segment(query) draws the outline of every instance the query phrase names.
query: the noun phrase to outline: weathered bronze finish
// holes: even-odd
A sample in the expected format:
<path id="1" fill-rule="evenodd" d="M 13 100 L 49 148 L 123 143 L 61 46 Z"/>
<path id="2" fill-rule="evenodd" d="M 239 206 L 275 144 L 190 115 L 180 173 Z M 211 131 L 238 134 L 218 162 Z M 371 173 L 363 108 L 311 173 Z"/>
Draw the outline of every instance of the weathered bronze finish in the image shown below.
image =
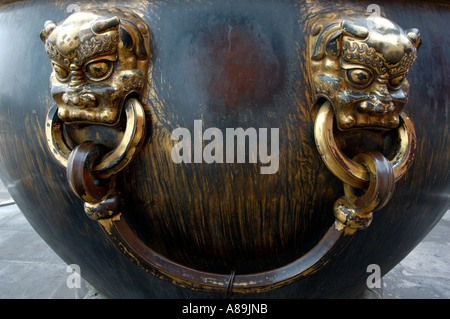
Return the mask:
<path id="1" fill-rule="evenodd" d="M 243 294 L 273 290 L 302 277 L 313 274 L 319 267 L 329 262 L 330 257 L 339 254 L 340 250 L 348 243 L 355 231 L 366 227 L 371 223 L 372 213 L 386 205 L 392 195 L 395 181 L 395 169 L 397 169 L 397 179 L 404 172 L 402 164 L 411 160 L 401 158 L 398 164 L 395 158 L 411 155 L 411 147 L 414 143 L 413 134 L 407 134 L 408 140 L 404 142 L 400 140 L 399 145 L 407 145 L 407 151 L 401 148 L 394 158 L 395 167 L 380 153 L 361 153 L 351 161 L 346 159 L 345 155 L 340 155 L 344 160 L 334 157 L 335 153 L 340 154 L 332 136 L 333 124 L 328 100 L 321 108 L 315 124 L 316 142 L 323 158 L 331 169 L 355 179 L 355 174 L 341 163 L 346 161 L 356 167 L 355 171 L 364 177 L 368 185 L 364 195 L 356 196 L 348 184 L 345 184 L 345 196 L 337 200 L 334 209 L 336 220 L 317 246 L 306 255 L 287 265 L 276 269 L 254 274 L 236 274 L 232 272 L 232 281 L 229 274 L 218 274 L 195 270 L 167 259 L 145 245 L 131 229 L 123 212 L 126 208 L 121 193 L 116 188 L 115 175 L 125 167 L 134 155 L 145 131 L 145 118 L 139 102 L 133 99 L 128 99 L 125 106 L 127 117 L 126 128 L 120 144 L 115 150 L 108 154 L 106 146 L 98 143 L 86 141 L 76 146 L 73 150 L 65 143 L 61 128 L 62 123 L 57 124 L 58 118 L 66 119 L 69 124 L 74 124 L 73 119 L 83 119 L 85 113 L 68 113 L 66 108 L 76 106 L 73 100 L 81 101 L 88 93 L 67 98 L 68 94 L 64 92 L 62 100 L 65 104 L 61 106 L 57 117 L 55 110 L 50 109 L 47 126 L 48 142 L 57 160 L 67 168 L 67 177 L 72 190 L 85 202 L 85 211 L 89 217 L 100 222 L 109 238 L 128 258 L 147 272 L 182 286 L 197 290 L 224 292 L 228 294 Z M 87 20 L 89 30 L 97 32 L 117 28 L 121 20 L 116 16 L 109 18 L 94 18 L 88 13 L 76 13 L 67 18 L 61 25 L 63 31 L 55 29 L 54 23 L 46 23 L 42 36 L 46 46 L 46 52 L 53 60 L 52 88 L 58 85 L 58 82 L 70 81 L 69 88 L 81 86 L 80 73 L 64 73 L 65 77 L 60 76 L 63 71 L 57 63 L 67 63 L 67 59 L 61 59 L 67 41 L 77 38 L 81 24 L 84 29 Z M 116 51 L 108 40 L 115 39 L 114 46 L 118 45 L 119 33 L 102 36 L 106 44 L 88 40 L 83 40 L 69 45 L 72 56 L 73 64 L 84 65 L 85 55 L 84 42 L 101 44 L 93 49 L 90 58 L 97 55 Z M 410 65 L 402 60 L 394 71 L 369 59 L 365 60 L 358 59 L 353 63 L 362 62 L 394 75 L 398 77 L 398 72 L 405 74 Z M 321 39 L 316 45 L 312 60 L 323 58 L 325 48 L 318 47 L 325 39 Z M 111 67 L 105 67 L 104 73 L 98 77 L 101 82 L 117 71 Z M 352 50 L 346 38 L 343 53 L 333 53 L 349 60 L 347 49 Z M 343 30 L 356 28 L 343 21 L 339 26 Z M 58 40 L 52 40 L 51 34 L 66 40 L 57 45 Z M 82 109 L 98 106 L 94 104 L 84 105 Z M 92 80 L 88 69 L 86 69 L 87 80 Z M 372 34 L 357 29 L 367 37 Z M 316 33 L 318 27 L 315 24 L 311 32 Z M 96 116 L 94 122 L 105 123 Z M 102 167 L 109 168 L 108 174 L 100 174 L 106 170 Z M 341 62 L 340 66 L 345 74 L 346 69 Z M 58 101 L 59 96 L 53 94 L 54 99 Z M 117 82 L 119 78 L 115 77 L 111 80 Z M 65 115 L 71 114 L 70 121 Z M 379 107 L 373 100 L 372 105 Z M 414 132 L 411 127 L 407 132 Z M 415 51 L 407 56 L 412 57 Z M 101 185 L 97 185 L 100 177 Z M 337 41 L 334 35 L 332 41 Z"/>
<path id="2" fill-rule="evenodd" d="M 82 277 L 110 298 L 122 298 L 346 298 L 356 297 L 367 287 L 368 265 L 376 263 L 383 275 L 392 269 L 429 231 L 449 207 L 449 170 L 448 121 L 442 114 L 449 102 L 446 66 L 448 33 L 443 32 L 450 10 L 443 1 L 397 2 L 380 0 L 381 11 L 378 17 L 365 14 L 367 3 L 354 0 L 344 2 L 291 0 L 138 1 L 114 2 L 119 10 L 98 10 L 112 5 L 107 0 L 77 2 L 80 11 L 72 15 L 65 2 L 50 0 L 0 4 L 0 38 L 7 43 L 0 51 L 0 115 L 0 177 L 30 223 L 67 264 L 79 264 Z M 203 138 L 197 146 L 210 146 L 206 129 L 257 128 L 279 132 L 277 172 L 273 174 L 261 174 L 262 161 L 239 163 L 196 161 L 194 148 L 192 162 L 175 163 L 170 155 L 176 142 L 170 138 L 175 129 L 184 128 L 193 133 L 201 122 Z M 144 41 L 151 38 L 144 87 L 123 94 L 122 102 L 115 104 L 114 95 L 102 95 L 101 83 L 111 88 L 115 70 L 128 64 L 112 60 L 113 70 L 101 63 L 76 70 L 75 55 L 84 56 L 79 49 L 53 40 L 83 33 L 87 38 L 119 33 L 116 53 L 133 41 L 132 30 L 139 30 L 139 21 L 147 26 Z M 325 81 L 341 75 L 342 97 L 350 103 L 340 114 L 356 116 L 355 127 L 337 126 L 337 103 L 316 90 L 311 62 L 317 70 L 342 72 L 315 77 Z M 389 59 L 393 64 L 384 66 L 362 61 L 388 56 L 388 46 L 371 51 L 377 37 L 350 36 L 362 27 L 379 36 L 381 24 L 401 43 L 403 57 Z M 395 82 L 393 75 L 408 69 L 409 93 L 404 83 L 398 90 L 381 97 L 383 80 Z M 424 41 L 411 68 L 413 50 L 419 43 L 414 31 L 402 34 L 394 24 L 387 23 L 382 15 L 406 27 L 418 27 Z M 347 72 L 348 65 L 372 74 L 371 86 L 354 88 L 346 80 L 363 81 L 365 72 Z M 50 63 L 38 35 L 45 20 L 64 21 L 47 24 L 43 35 L 57 70 Z M 330 42 L 325 28 L 336 23 L 345 29 Z M 318 38 L 324 39 L 324 59 L 312 60 Z M 117 105 L 117 120 L 94 113 Z M 111 76 L 95 83 L 86 72 L 104 73 Z M 347 58 L 333 56 L 334 44 L 346 52 Z M 68 68 L 58 56 L 63 52 L 72 54 Z M 315 139 L 321 139 L 328 153 L 318 151 Z M 350 100 L 358 94 L 368 96 L 366 101 Z M 406 109 L 400 100 L 401 95 L 409 95 Z M 68 91 L 58 95 L 54 90 L 65 86 Z M 74 72 L 66 82 L 62 81 L 66 71 Z M 314 133 L 314 124 L 320 128 L 323 138 Z M 105 50 L 116 41 L 105 39 Z M 121 56 L 138 56 L 130 50 Z M 382 106 L 369 105 L 378 99 Z M 324 28 L 314 27 L 320 19 Z M 397 115 L 399 124 L 393 128 Z"/>

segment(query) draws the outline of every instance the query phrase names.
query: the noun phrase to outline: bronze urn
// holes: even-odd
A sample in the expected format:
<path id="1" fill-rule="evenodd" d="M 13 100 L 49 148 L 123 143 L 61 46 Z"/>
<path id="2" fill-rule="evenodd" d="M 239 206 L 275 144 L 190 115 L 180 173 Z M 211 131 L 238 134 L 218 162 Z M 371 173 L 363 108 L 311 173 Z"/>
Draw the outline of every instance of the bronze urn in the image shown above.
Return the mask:
<path id="1" fill-rule="evenodd" d="M 448 209 L 450 204 L 448 111 L 449 103 L 449 34 L 442 31 L 450 16 L 450 8 L 445 1 L 379 1 L 376 5 L 361 1 L 252 0 L 174 1 L 79 1 L 75 2 L 47 1 L 8 1 L 0 5 L 0 39 L 4 45 L 0 51 L 0 178 L 32 226 L 66 263 L 79 265 L 84 279 L 109 298 L 356 298 L 367 288 L 368 266 L 375 263 L 385 275 L 419 243 Z"/>

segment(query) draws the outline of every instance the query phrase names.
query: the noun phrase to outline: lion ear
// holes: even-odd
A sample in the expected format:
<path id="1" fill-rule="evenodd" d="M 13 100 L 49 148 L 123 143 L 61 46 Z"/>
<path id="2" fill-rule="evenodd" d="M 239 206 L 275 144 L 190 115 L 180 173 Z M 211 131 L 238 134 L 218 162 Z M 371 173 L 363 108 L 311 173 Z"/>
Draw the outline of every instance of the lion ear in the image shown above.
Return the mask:
<path id="1" fill-rule="evenodd" d="M 58 25 L 53 21 L 49 20 L 44 23 L 44 28 L 40 34 L 40 37 L 43 43 L 45 43 L 48 37 L 56 27 Z"/>
<path id="2" fill-rule="evenodd" d="M 357 25 L 348 21 L 344 20 L 341 24 L 341 29 L 344 35 L 355 37 L 359 39 L 365 39 L 369 35 L 369 31 L 367 28 L 360 26 Z"/>
<path id="3" fill-rule="evenodd" d="M 422 43 L 419 30 L 416 28 L 410 28 L 412 29 L 405 30 L 405 32 L 409 39 L 412 41 L 416 48 L 419 48 Z"/>
<path id="4" fill-rule="evenodd" d="M 315 44 L 313 48 L 312 59 L 315 60 L 319 60 L 323 59 L 326 53 L 336 54 L 338 46 L 338 41 L 341 34 L 340 25 L 339 23 L 335 23 L 328 26 L 322 30 L 322 27 L 316 27 L 314 33 L 313 31 L 314 36 L 318 36 Z"/>
<path id="5" fill-rule="evenodd" d="M 108 18 L 95 22 L 92 27 L 92 31 L 97 34 L 100 34 L 109 31 L 114 30 L 118 30 L 120 24 L 120 20 L 117 16 L 113 16 L 115 17 Z"/>

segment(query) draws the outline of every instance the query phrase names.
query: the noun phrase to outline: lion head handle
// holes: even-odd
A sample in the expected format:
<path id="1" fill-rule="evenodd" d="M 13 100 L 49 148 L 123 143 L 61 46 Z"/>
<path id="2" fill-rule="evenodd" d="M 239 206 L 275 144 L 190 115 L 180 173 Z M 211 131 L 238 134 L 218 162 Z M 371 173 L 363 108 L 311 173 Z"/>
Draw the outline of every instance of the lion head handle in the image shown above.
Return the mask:
<path id="1" fill-rule="evenodd" d="M 61 23 L 57 24 L 52 21 L 45 22 L 44 29 L 41 33 L 41 38 L 45 46 L 45 50 L 51 61 L 53 71 L 50 78 L 51 92 L 53 98 L 57 104 L 59 118 L 68 124 L 99 124 L 113 126 L 118 123 L 125 98 L 131 93 L 142 94 L 146 82 L 148 63 L 150 57 L 149 46 L 149 30 L 145 23 L 135 15 L 117 10 L 105 10 L 101 11 L 78 12 L 71 15 Z"/>
<path id="2" fill-rule="evenodd" d="M 315 102 L 326 99 L 330 101 L 334 109 L 338 128 L 344 130 L 359 128 L 382 129 L 391 129 L 399 126 L 399 115 L 407 101 L 409 86 L 406 76 L 410 68 L 416 60 L 417 50 L 421 43 L 418 29 L 404 30 L 396 24 L 378 15 L 340 13 L 338 14 L 323 14 L 316 18 L 311 25 L 309 40 L 310 65 L 311 83 Z"/>

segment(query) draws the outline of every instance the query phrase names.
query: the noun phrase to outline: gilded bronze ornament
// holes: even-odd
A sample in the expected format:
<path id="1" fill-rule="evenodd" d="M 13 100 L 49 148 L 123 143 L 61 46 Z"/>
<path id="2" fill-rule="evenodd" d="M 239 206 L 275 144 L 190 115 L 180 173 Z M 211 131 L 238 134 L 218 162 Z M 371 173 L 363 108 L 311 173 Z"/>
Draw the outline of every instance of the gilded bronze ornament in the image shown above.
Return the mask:
<path id="1" fill-rule="evenodd" d="M 46 53 L 51 58 L 53 71 L 50 79 L 51 93 L 58 106 L 58 117 L 67 124 L 98 124 L 115 126 L 119 124 L 120 116 L 126 97 L 134 93 L 138 96 L 142 96 L 147 77 L 148 65 L 151 55 L 149 46 L 150 32 L 145 23 L 138 17 L 133 14 L 118 10 L 95 10 L 88 12 L 78 12 L 71 15 L 60 24 L 50 21 L 45 22 L 44 29 L 41 33 L 41 38 L 44 43 Z"/>
<path id="2" fill-rule="evenodd" d="M 149 60 L 151 56 L 149 48 L 149 29 L 143 21 L 135 15 L 128 12 L 113 9 L 107 10 L 74 13 L 60 24 L 48 20 L 45 24 L 41 36 L 47 54 L 52 60 L 52 72 L 50 80 L 52 96 L 56 103 L 48 110 L 46 126 L 47 143 L 54 157 L 66 170 L 68 182 L 73 192 L 85 202 L 85 212 L 91 218 L 96 220 L 113 216 L 121 208 L 122 198 L 116 188 L 115 177 L 135 156 L 145 138 L 146 124 L 144 109 L 138 98 L 142 95 L 146 83 Z M 113 133 L 117 137 L 115 145 L 111 149 L 103 144 L 111 144 L 107 137 L 102 140 L 102 134 L 97 132 L 99 126 L 112 127 Z M 100 136 L 98 141 L 90 141 L 88 135 L 81 134 L 81 142 L 77 144 L 69 133 L 78 133 L 87 128 Z"/>
<path id="3" fill-rule="evenodd" d="M 314 135 L 317 148 L 324 162 L 330 171 L 344 183 L 345 195 L 335 202 L 334 209 L 337 224 L 345 227 L 347 234 L 370 226 L 373 212 L 385 206 L 392 196 L 395 182 L 401 178 L 413 162 L 416 146 L 416 136 L 412 122 L 403 110 L 408 98 L 409 85 L 406 76 L 417 57 L 417 50 L 421 43 L 418 29 L 404 30 L 393 22 L 377 14 L 367 13 L 360 14 L 350 11 L 321 13 L 311 21 L 309 41 L 309 62 L 315 119 Z M 338 146 L 334 137 L 335 129 L 342 132 L 352 130 L 395 131 L 397 137 L 395 154 L 389 160 L 379 152 L 363 152 L 350 159 Z M 359 188 L 365 195 L 355 195 L 353 188 Z"/>
<path id="4" fill-rule="evenodd" d="M 76 12 L 59 24 L 52 21 L 45 22 L 44 29 L 41 33 L 41 39 L 44 43 L 46 52 L 52 62 L 52 71 L 50 79 L 51 93 L 56 104 L 50 108 L 47 116 L 46 129 L 47 142 L 54 157 L 63 167 L 67 167 L 69 157 L 75 147 L 88 137 L 82 134 L 75 139 L 82 140 L 78 143 L 74 142 L 70 132 L 78 133 L 84 130 L 93 130 L 95 134 L 102 126 L 111 127 L 111 133 L 117 136 L 116 141 L 92 169 L 96 179 L 106 179 L 121 171 L 132 159 L 141 145 L 145 136 L 145 114 L 140 99 L 146 86 L 149 61 L 151 57 L 150 42 L 151 33 L 146 23 L 134 14 L 116 9 L 94 10 L 87 12 Z M 101 144 L 111 142 L 107 138 L 96 141 Z"/>
<path id="5" fill-rule="evenodd" d="M 407 101 L 409 88 L 409 84 L 406 78 L 407 74 L 417 57 L 417 50 L 421 43 L 418 29 L 404 30 L 392 21 L 375 14 L 360 14 L 352 12 L 334 12 L 321 14 L 313 20 L 309 38 L 309 62 L 313 99 L 318 103 L 327 99 L 331 104 L 335 113 L 337 126 L 341 130 L 347 130 L 360 128 L 391 129 L 397 128 L 400 123 L 399 116 Z"/>

